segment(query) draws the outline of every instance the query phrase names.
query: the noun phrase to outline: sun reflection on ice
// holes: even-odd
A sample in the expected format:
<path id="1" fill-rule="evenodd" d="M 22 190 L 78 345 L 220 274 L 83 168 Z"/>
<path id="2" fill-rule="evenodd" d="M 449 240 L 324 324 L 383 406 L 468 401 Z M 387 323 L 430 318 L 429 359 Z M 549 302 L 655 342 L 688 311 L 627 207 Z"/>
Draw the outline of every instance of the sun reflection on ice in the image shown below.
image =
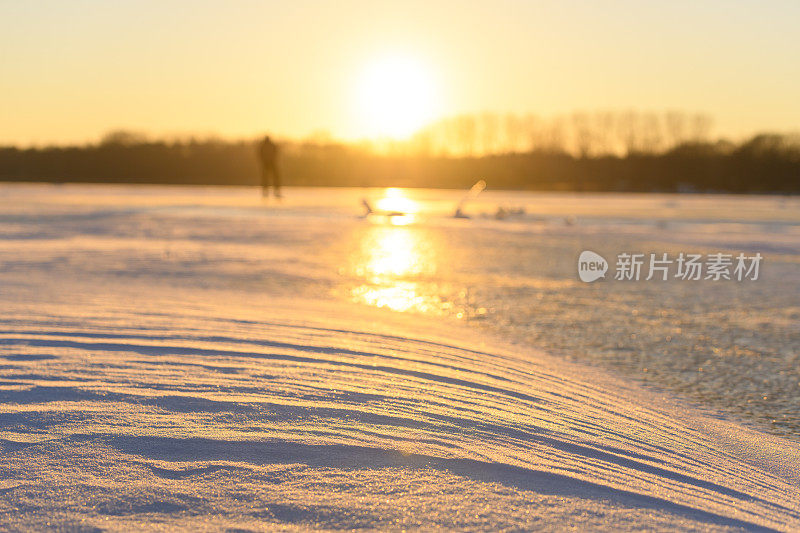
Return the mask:
<path id="1" fill-rule="evenodd" d="M 410 228 L 399 228 L 382 226 L 373 228 L 365 243 L 368 259 L 365 272 L 368 277 L 374 278 L 391 276 L 395 277 L 410 276 L 422 273 L 425 269 L 431 266 L 424 263 L 420 249 L 421 245 L 415 231 Z"/>
<path id="2" fill-rule="evenodd" d="M 419 211 L 419 204 L 415 201 L 407 197 L 403 189 L 395 188 L 389 188 L 385 190 L 385 196 L 377 201 L 375 205 L 379 213 L 387 214 L 387 221 L 392 225 L 397 226 L 408 225 L 412 223 L 416 220 L 416 215 Z"/>
<path id="3" fill-rule="evenodd" d="M 385 223 L 377 223 L 369 228 L 361 241 L 360 251 L 355 255 L 355 274 L 366 282 L 350 291 L 355 301 L 378 307 L 383 307 L 398 311 L 429 311 L 442 306 L 438 298 L 420 290 L 420 281 L 436 272 L 436 264 L 433 244 L 425 238 L 422 230 L 412 225 L 420 205 L 405 195 L 402 189 L 386 189 L 385 196 L 376 202 L 376 207 L 382 212 L 394 214 L 385 218 Z"/>

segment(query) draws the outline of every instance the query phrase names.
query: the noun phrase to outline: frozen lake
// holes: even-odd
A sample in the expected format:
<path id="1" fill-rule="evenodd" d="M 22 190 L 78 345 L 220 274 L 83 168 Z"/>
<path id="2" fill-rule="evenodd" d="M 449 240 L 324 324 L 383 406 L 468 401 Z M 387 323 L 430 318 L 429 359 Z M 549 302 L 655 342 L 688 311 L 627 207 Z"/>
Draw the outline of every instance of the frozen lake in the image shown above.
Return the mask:
<path id="1" fill-rule="evenodd" d="M 4 287 L 43 274 L 49 279 L 120 280 L 131 278 L 189 286 L 230 287 L 270 295 L 338 299 L 405 312 L 446 317 L 493 331 L 517 343 L 532 345 L 566 358 L 599 364 L 660 387 L 676 391 L 710 410 L 749 420 L 783 434 L 796 436 L 800 421 L 800 198 L 785 197 L 601 194 L 546 194 L 486 191 L 464 208 L 470 219 L 452 218 L 463 191 L 417 190 L 287 189 L 284 202 L 262 201 L 256 189 L 58 185 L 2 185 L 0 192 L 0 262 Z M 759 253 L 764 257 L 757 281 L 724 280 L 614 281 L 614 259 L 621 252 L 669 254 Z M 582 250 L 597 251 L 611 263 L 607 279 L 589 285 L 578 280 L 576 260 Z M 385 209 L 412 212 L 406 217 L 363 216 L 362 197 Z"/>
<path id="2" fill-rule="evenodd" d="M 8 529 L 113 530 L 409 529 L 550 530 L 571 526 L 581 530 L 795 530 L 800 524 L 800 447 L 797 443 L 800 216 L 797 198 L 485 193 L 463 208 L 469 219 L 451 216 L 464 192 L 420 190 L 287 189 L 284 202 L 263 201 L 256 189 L 2 184 L 0 199 L 0 524 Z M 621 253 L 763 255 L 757 280 L 722 280 L 616 281 L 616 256 Z M 578 279 L 577 258 L 583 250 L 595 251 L 610 262 L 606 279 L 587 284 Z M 403 211 L 405 216 L 364 216 L 362 197 L 385 211 Z"/>

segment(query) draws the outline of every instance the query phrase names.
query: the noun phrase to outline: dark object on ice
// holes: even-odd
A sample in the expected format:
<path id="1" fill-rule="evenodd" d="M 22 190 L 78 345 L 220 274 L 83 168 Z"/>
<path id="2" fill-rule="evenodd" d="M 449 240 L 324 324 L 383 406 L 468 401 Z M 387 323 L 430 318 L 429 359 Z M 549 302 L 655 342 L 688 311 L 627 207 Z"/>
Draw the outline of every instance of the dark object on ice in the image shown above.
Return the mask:
<path id="1" fill-rule="evenodd" d="M 476 182 L 471 188 L 468 192 L 466 196 L 460 201 L 453 216 L 456 218 L 469 218 L 469 216 L 464 213 L 463 209 L 467 202 L 476 198 L 486 187 L 486 182 L 482 179 Z"/>
<path id="2" fill-rule="evenodd" d="M 366 198 L 362 198 L 362 204 L 366 211 L 365 216 L 373 215 L 377 215 L 389 217 L 402 216 L 407 216 L 410 214 L 405 212 L 397 210 L 388 210 L 374 209 Z"/>
<path id="3" fill-rule="evenodd" d="M 280 189 L 281 185 L 280 176 L 277 165 L 278 147 L 269 136 L 265 136 L 258 146 L 258 154 L 261 165 L 261 174 L 262 196 L 266 197 L 269 193 L 269 187 L 272 185 L 275 198 L 281 198 L 281 194 Z"/>
<path id="4" fill-rule="evenodd" d="M 524 206 L 516 207 L 510 207 L 498 206 L 497 210 L 495 213 L 495 219 L 501 220 L 505 219 L 509 217 L 520 217 L 526 215 L 526 210 Z"/>

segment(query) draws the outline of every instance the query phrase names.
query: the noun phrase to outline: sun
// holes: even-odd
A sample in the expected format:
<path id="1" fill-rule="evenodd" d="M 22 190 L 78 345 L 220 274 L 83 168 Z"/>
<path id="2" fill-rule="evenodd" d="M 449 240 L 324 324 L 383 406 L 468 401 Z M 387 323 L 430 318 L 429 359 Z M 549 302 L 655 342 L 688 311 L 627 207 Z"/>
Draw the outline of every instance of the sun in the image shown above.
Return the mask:
<path id="1" fill-rule="evenodd" d="M 359 79 L 357 94 L 357 102 L 363 125 L 363 133 L 370 137 L 406 138 L 432 120 L 436 105 L 436 88 L 431 70 L 422 62 L 411 56 L 397 54 L 377 58 L 365 66 Z"/>

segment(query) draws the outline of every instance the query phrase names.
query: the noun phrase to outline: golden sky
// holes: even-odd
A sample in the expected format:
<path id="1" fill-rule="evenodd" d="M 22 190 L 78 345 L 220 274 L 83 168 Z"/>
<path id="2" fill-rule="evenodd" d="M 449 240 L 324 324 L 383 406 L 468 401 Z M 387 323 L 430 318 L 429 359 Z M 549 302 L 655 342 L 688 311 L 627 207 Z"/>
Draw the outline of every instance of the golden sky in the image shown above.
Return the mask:
<path id="1" fill-rule="evenodd" d="M 583 2 L 362 0 L 269 2 L 265 1 L 22 1 L 0 0 L 0 97 L 0 144 L 62 143 L 94 140 L 110 129 L 121 128 L 144 131 L 154 135 L 215 134 L 227 137 L 250 137 L 265 131 L 298 138 L 323 129 L 340 138 L 405 134 L 424 121 L 450 115 L 485 111 L 535 113 L 545 117 L 577 110 L 596 111 L 619 110 L 707 112 L 714 117 L 716 133 L 737 137 L 763 130 L 792 131 L 800 128 L 800 1 L 587 1 Z"/>

